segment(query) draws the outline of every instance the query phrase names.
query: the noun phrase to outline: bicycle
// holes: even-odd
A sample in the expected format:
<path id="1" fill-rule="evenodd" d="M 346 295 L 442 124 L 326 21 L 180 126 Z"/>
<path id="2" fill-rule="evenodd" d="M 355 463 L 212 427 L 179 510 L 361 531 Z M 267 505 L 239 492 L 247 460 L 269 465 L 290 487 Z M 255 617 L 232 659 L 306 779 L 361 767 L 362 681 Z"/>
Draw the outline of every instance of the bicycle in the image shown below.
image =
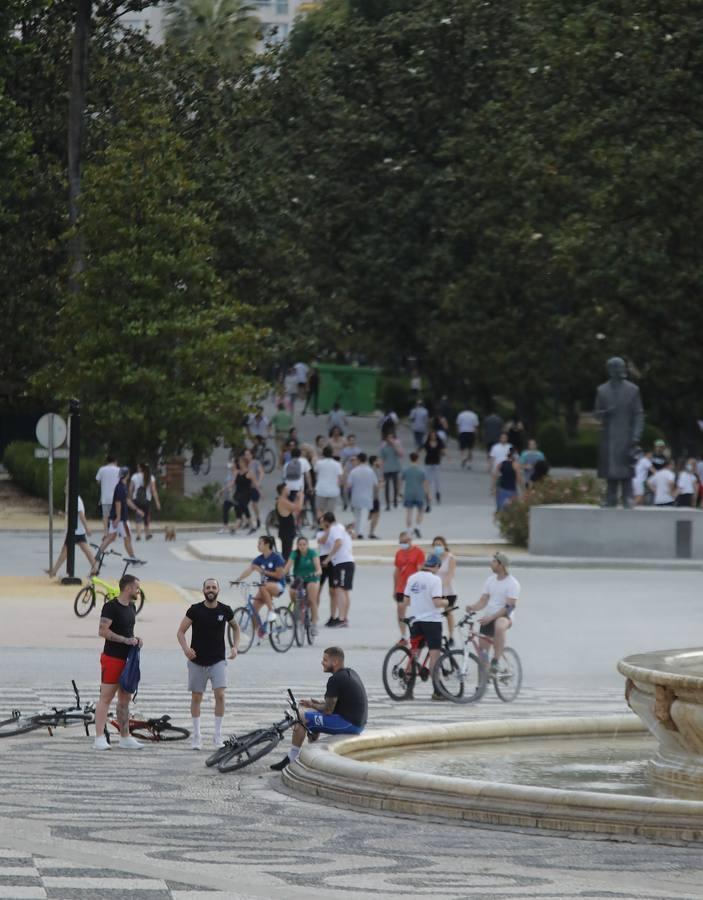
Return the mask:
<path id="1" fill-rule="evenodd" d="M 308 735 L 310 734 L 300 714 L 298 706 L 292 691 L 288 689 L 288 703 L 294 715 L 286 710 L 283 719 L 264 729 L 256 729 L 240 737 L 232 734 L 204 763 L 209 767 L 217 766 L 218 770 L 223 773 L 242 769 L 271 752 L 281 741 L 286 731 L 296 724 L 302 724 Z"/>
<path id="2" fill-rule="evenodd" d="M 96 561 L 98 565 L 97 573 L 89 576 L 89 584 L 79 590 L 74 601 L 74 613 L 79 617 L 86 617 L 96 605 L 99 596 L 101 603 L 116 599 L 119 594 L 119 586 L 106 581 L 99 577 L 106 556 L 113 555 L 124 559 L 125 563 L 121 577 L 125 575 L 130 566 L 146 565 L 146 561 L 130 557 L 124 557 L 116 551 L 110 550 L 100 552 L 98 545 L 91 544 L 92 547 L 99 551 L 96 555 Z M 143 590 L 140 586 L 138 600 L 134 603 L 136 616 L 141 610 L 145 600 L 145 595 Z"/>
<path id="3" fill-rule="evenodd" d="M 462 649 L 447 648 L 438 661 L 434 671 L 433 683 L 436 691 L 454 703 L 468 703 L 480 701 L 485 692 L 491 680 L 497 695 L 503 702 L 512 702 L 518 695 L 522 682 L 522 665 L 517 653 L 512 647 L 505 647 L 497 666 L 489 665 L 488 654 L 481 646 L 481 641 L 487 641 L 491 646 L 495 643 L 489 636 L 480 634 L 480 627 L 473 614 L 468 614 L 458 624 L 459 629 L 467 628 Z"/>
<path id="4" fill-rule="evenodd" d="M 9 737 L 27 733 L 42 728 L 47 728 L 50 736 L 53 736 L 53 730 L 59 726 L 66 727 L 73 724 L 84 724 L 86 735 L 89 735 L 89 726 L 95 722 L 95 703 L 89 703 L 81 706 L 79 693 L 76 683 L 72 680 L 72 685 L 75 696 L 75 705 L 63 708 L 53 707 L 49 710 L 43 711 L 30 716 L 24 716 L 19 709 L 12 710 L 10 718 L 0 722 L 0 737 Z"/>
<path id="5" fill-rule="evenodd" d="M 252 456 L 261 463 L 265 473 L 270 474 L 274 469 L 276 465 L 276 455 L 274 451 L 268 444 L 268 439 L 257 435 L 253 439 L 253 444 L 251 448 Z"/>
<path id="6" fill-rule="evenodd" d="M 387 653 L 383 661 L 382 674 L 384 688 L 391 699 L 401 701 L 413 699 L 414 686 L 418 678 L 425 683 L 430 679 L 429 650 L 423 636 L 410 637 L 410 647 L 405 643 L 395 644 Z M 451 649 L 448 638 L 443 635 L 442 640 L 442 649 L 443 653 Z M 414 619 L 410 617 L 402 620 L 410 628 Z M 450 610 L 446 610 L 441 613 L 445 617 Z M 421 659 L 421 654 L 424 649 L 424 655 Z"/>
<path id="7" fill-rule="evenodd" d="M 143 719 L 129 718 L 129 733 L 139 740 L 157 742 L 169 742 L 187 739 L 191 733 L 188 729 L 171 724 L 169 714 L 156 718 Z M 120 725 L 116 718 L 109 718 L 109 724 L 120 733 Z M 110 744 L 110 735 L 106 724 L 104 734 Z"/>
<path id="8" fill-rule="evenodd" d="M 313 646 L 315 638 L 315 627 L 312 622 L 310 601 L 308 597 L 307 586 L 301 579 L 295 579 L 293 587 L 296 591 L 296 598 L 293 613 L 295 625 L 295 636 L 296 644 L 300 647 L 304 646 L 306 639 L 309 646 Z"/>
<path id="9" fill-rule="evenodd" d="M 295 624 L 292 613 L 288 606 L 280 606 L 274 609 L 278 617 L 272 622 L 268 619 L 263 621 L 254 606 L 254 597 L 261 583 L 230 581 L 230 586 L 239 586 L 246 597 L 246 604 L 235 609 L 232 621 L 239 625 L 240 632 L 239 653 L 246 653 L 252 645 L 255 637 L 259 637 L 258 644 L 267 635 L 274 650 L 283 653 L 291 648 L 295 635 Z M 234 647 L 234 631 L 230 623 L 227 630 L 227 636 L 230 647 Z"/>

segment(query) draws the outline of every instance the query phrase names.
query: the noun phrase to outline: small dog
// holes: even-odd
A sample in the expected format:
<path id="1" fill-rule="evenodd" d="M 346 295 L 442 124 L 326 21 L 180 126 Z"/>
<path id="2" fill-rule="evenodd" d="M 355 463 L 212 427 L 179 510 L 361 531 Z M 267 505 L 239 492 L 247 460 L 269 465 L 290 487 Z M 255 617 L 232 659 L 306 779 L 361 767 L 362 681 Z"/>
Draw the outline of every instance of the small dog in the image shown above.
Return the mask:
<path id="1" fill-rule="evenodd" d="M 176 541 L 176 529 L 172 526 L 165 526 L 165 541 Z"/>

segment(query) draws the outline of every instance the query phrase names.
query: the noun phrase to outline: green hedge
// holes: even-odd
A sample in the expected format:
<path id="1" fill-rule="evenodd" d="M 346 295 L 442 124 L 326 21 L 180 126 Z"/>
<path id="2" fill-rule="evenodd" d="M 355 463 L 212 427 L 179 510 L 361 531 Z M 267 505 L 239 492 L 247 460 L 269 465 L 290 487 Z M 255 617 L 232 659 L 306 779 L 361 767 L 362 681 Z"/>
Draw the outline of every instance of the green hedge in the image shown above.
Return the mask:
<path id="1" fill-rule="evenodd" d="M 30 441 L 16 441 L 6 447 L 3 457 L 3 463 L 15 483 L 31 495 L 44 499 L 48 498 L 48 462 L 44 459 L 36 459 L 33 454 L 37 445 Z M 85 505 L 87 515 L 93 518 L 97 513 L 99 498 L 99 486 L 95 479 L 97 469 L 103 464 L 103 460 L 82 458 L 79 467 L 79 491 Z M 64 489 L 67 473 L 67 460 L 55 460 L 54 465 L 53 499 L 55 508 L 59 510 L 65 507 Z"/>
<path id="2" fill-rule="evenodd" d="M 501 534 L 514 545 L 527 547 L 529 539 L 529 511 L 532 506 L 548 504 L 576 504 L 599 505 L 603 493 L 602 482 L 590 475 L 585 476 L 581 475 L 573 478 L 557 478 L 546 477 L 520 497 L 508 502 L 497 515 L 497 520 Z"/>

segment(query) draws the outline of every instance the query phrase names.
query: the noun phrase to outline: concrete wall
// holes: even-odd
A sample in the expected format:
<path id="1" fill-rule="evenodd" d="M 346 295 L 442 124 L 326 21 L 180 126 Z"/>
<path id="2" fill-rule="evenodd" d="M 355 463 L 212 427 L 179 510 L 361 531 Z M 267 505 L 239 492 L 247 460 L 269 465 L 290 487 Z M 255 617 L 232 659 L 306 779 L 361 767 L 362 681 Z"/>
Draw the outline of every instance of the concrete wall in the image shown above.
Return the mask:
<path id="1" fill-rule="evenodd" d="M 546 505 L 532 508 L 530 512 L 529 553 L 538 555 L 601 558 L 670 559 L 703 559 L 703 515 L 697 510 L 670 507 L 664 508 L 647 507 L 629 510 L 576 505 Z"/>

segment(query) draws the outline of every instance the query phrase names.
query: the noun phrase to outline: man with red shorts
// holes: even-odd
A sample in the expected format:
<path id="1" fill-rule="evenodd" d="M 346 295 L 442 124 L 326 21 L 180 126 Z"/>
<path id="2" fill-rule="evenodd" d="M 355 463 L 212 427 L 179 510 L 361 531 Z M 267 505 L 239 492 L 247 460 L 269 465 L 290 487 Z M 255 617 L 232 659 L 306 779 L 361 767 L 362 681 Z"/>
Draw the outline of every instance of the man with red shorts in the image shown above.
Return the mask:
<path id="1" fill-rule="evenodd" d="M 110 704 L 117 694 L 117 718 L 120 728 L 119 747 L 123 749 L 140 749 L 143 745 L 129 734 L 129 703 L 132 696 L 120 687 L 119 682 L 131 646 L 142 646 L 142 640 L 134 635 L 134 627 L 136 619 L 135 600 L 139 593 L 140 583 L 136 575 L 123 575 L 119 583 L 120 593 L 117 598 L 104 604 L 101 613 L 98 634 L 106 640 L 101 657 L 101 680 L 100 697 L 96 706 L 95 723 L 96 727 L 95 750 L 107 750 L 111 748 L 104 734 Z"/>

